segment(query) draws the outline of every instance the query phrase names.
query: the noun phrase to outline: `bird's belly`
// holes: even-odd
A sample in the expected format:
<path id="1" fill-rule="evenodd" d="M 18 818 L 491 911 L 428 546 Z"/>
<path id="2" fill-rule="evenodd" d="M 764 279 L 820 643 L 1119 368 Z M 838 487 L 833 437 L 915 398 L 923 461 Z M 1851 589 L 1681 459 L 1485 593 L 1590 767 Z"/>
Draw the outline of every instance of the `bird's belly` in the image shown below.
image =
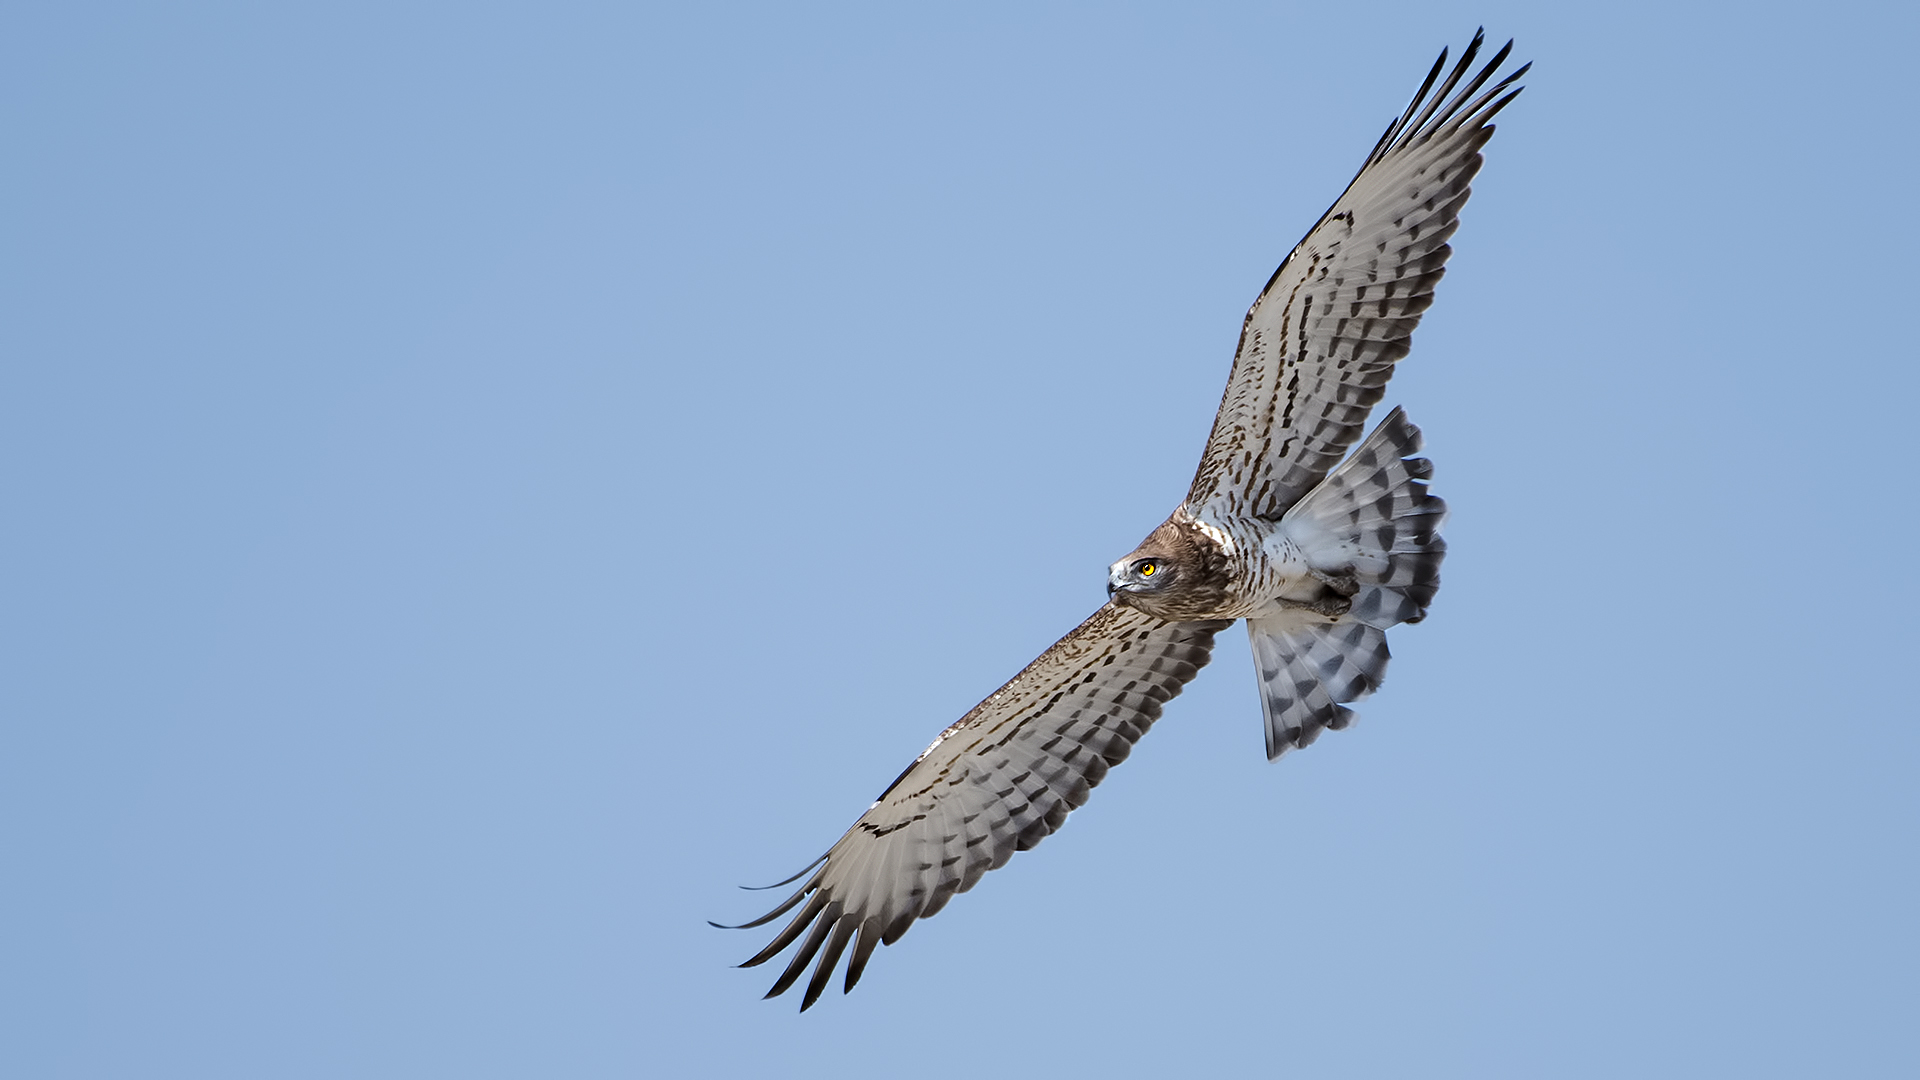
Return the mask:
<path id="1" fill-rule="evenodd" d="M 1320 578 L 1316 577 L 1296 542 L 1283 532 L 1275 531 L 1262 546 L 1263 564 L 1256 589 L 1249 590 L 1249 598 L 1260 608 L 1270 607 L 1275 601 L 1310 602 L 1319 599 L 1326 589 Z"/>

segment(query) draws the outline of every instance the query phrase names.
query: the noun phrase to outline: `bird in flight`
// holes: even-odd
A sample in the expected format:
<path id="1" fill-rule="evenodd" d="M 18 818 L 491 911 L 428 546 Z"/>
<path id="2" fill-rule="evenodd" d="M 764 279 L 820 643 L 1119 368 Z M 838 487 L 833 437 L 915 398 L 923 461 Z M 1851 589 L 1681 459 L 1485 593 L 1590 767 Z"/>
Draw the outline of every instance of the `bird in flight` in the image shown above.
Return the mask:
<path id="1" fill-rule="evenodd" d="M 1245 619 L 1255 660 L 1270 760 L 1352 721 L 1351 703 L 1377 689 L 1389 659 L 1387 629 L 1422 619 L 1438 587 L 1445 505 L 1426 490 L 1420 433 L 1396 407 L 1345 460 L 1434 293 L 1495 116 L 1517 95 L 1526 64 L 1493 83 L 1512 42 L 1470 75 L 1484 37 L 1479 33 L 1450 70 L 1444 50 L 1407 108 L 1387 129 L 1347 189 L 1283 261 L 1247 313 L 1227 385 L 1191 489 L 1172 515 L 1108 572 L 1108 602 L 933 741 L 822 857 L 780 885 L 801 884 L 771 912 L 735 928 L 756 928 L 799 909 L 768 945 L 741 966 L 758 966 L 799 943 L 767 997 L 783 994 L 813 965 L 800 1008 L 814 1005 L 846 954 L 845 991 L 857 984 L 873 952 L 1057 829 L 1209 660 L 1216 633 Z"/>

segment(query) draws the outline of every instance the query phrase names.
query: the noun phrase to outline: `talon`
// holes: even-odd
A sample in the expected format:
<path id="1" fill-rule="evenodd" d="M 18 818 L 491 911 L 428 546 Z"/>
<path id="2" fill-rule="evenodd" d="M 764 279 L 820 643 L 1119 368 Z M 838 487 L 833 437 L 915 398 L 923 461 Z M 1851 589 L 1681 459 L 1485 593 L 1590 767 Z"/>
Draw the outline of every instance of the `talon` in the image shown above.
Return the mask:
<path id="1" fill-rule="evenodd" d="M 1347 613 L 1351 608 L 1352 602 L 1348 597 L 1332 596 L 1309 601 L 1281 599 L 1274 602 L 1278 608 L 1309 611 L 1328 618 L 1336 618 Z"/>
<path id="2" fill-rule="evenodd" d="M 1317 613 L 1331 618 L 1346 614 L 1351 608 L 1353 602 L 1346 596 L 1323 598 L 1314 602 L 1310 606 Z"/>
<path id="3" fill-rule="evenodd" d="M 1358 590 L 1357 580 L 1351 569 L 1338 574 L 1329 574 L 1308 567 L 1308 571 L 1316 580 L 1332 589 L 1343 597 L 1352 597 Z"/>

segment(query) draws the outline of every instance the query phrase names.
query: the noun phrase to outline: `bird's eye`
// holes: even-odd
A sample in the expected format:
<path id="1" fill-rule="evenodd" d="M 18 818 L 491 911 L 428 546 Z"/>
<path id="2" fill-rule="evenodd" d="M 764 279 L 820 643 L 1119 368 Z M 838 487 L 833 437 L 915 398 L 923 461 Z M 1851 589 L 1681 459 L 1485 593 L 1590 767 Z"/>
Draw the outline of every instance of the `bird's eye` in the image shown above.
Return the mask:
<path id="1" fill-rule="evenodd" d="M 1151 577 L 1157 572 L 1158 568 L 1157 564 L 1151 561 L 1147 561 L 1140 564 L 1137 569 L 1137 573 L 1144 578 Z"/>

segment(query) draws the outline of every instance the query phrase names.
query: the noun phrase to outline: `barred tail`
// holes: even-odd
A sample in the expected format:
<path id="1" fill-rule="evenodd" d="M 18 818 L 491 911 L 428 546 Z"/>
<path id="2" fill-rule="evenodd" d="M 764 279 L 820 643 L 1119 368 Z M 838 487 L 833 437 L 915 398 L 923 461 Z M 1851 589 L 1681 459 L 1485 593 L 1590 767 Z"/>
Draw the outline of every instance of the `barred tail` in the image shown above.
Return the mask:
<path id="1" fill-rule="evenodd" d="M 1284 516 L 1281 526 L 1316 569 L 1336 577 L 1350 574 L 1356 587 L 1349 610 L 1332 618 L 1306 609 L 1289 609 L 1246 620 L 1263 695 L 1268 758 L 1311 743 L 1322 730 L 1346 728 L 1355 715 L 1341 703 L 1361 700 L 1380 686 L 1390 656 L 1384 634 L 1389 627 L 1422 619 L 1437 590 L 1445 543 L 1438 534 L 1446 513 L 1444 501 L 1426 491 L 1432 463 L 1415 456 L 1423 445 L 1419 430 L 1396 407 L 1344 462 Z"/>

